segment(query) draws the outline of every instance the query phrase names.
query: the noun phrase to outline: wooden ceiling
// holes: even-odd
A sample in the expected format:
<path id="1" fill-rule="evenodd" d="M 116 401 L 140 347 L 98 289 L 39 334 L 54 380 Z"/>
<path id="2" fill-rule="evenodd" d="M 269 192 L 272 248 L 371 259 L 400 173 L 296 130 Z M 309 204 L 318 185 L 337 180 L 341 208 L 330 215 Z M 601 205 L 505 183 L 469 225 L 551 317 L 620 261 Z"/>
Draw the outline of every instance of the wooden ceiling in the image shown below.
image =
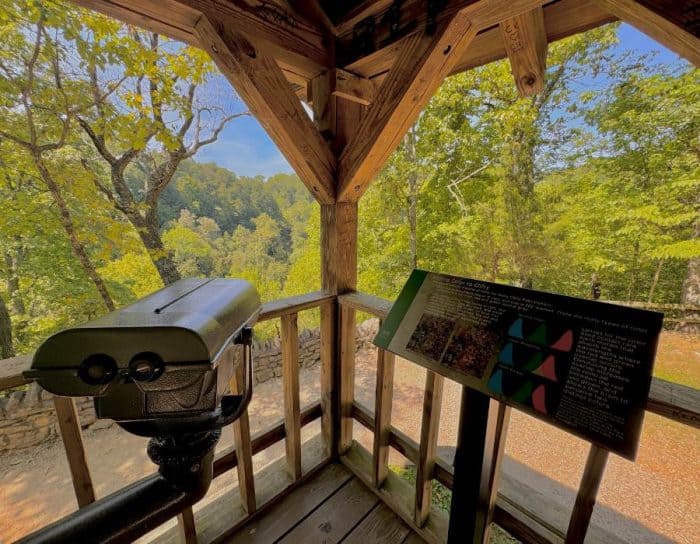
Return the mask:
<path id="1" fill-rule="evenodd" d="M 198 44 L 193 30 L 203 13 L 263 45 L 281 67 L 287 78 L 303 94 L 309 81 L 324 70 L 337 67 L 362 78 L 380 81 L 393 65 L 406 39 L 415 33 L 429 32 L 466 6 L 479 4 L 480 0 L 73 0 L 78 4 L 191 44 Z M 621 18 L 630 22 L 693 62 L 699 64 L 698 31 L 700 24 L 700 0 L 553 0 L 534 2 L 543 6 L 544 33 L 549 43 Z M 452 73 L 467 70 L 508 56 L 501 24 L 522 6 L 522 11 L 532 7 L 533 1 L 514 0 L 503 3 L 507 8 L 495 10 L 482 20 L 477 36 L 453 68 Z"/>

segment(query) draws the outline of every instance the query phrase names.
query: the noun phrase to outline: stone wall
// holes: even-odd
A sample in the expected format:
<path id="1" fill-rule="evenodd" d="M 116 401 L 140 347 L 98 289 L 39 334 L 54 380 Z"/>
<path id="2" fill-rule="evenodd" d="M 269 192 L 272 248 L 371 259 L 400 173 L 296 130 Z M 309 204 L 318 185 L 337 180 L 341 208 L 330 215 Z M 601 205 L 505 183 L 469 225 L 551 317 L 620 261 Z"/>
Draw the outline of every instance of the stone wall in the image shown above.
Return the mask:
<path id="1" fill-rule="evenodd" d="M 8 397 L 0 397 L 0 452 L 36 446 L 45 440 L 60 436 L 53 403 L 52 395 L 33 383 L 26 390 L 12 392 Z M 253 349 L 254 357 L 254 373 L 255 383 L 261 383 L 282 375 L 282 361 L 279 337 L 265 342 L 255 342 Z M 302 330 L 299 339 L 299 363 L 301 368 L 310 368 L 320 363 L 320 330 Z M 108 423 L 96 421 L 92 399 L 82 398 L 76 400 L 82 428 L 87 428 Z M 371 343 L 377 331 L 378 320 L 372 319 L 358 325 L 356 336 L 356 349 L 361 349 Z"/>

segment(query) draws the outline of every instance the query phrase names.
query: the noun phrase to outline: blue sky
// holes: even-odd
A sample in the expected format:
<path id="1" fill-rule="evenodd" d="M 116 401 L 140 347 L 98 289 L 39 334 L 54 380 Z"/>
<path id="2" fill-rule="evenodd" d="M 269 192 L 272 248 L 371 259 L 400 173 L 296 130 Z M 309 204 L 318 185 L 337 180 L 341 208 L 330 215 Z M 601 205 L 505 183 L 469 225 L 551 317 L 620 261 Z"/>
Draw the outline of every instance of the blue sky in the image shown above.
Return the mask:
<path id="1" fill-rule="evenodd" d="M 266 177 L 281 172 L 292 172 L 291 167 L 257 121 L 251 117 L 235 119 L 225 128 L 217 142 L 204 148 L 197 154 L 196 159 L 201 162 L 213 162 L 240 175 L 249 176 L 262 175 Z M 620 43 L 616 48 L 617 52 L 636 51 L 641 54 L 652 52 L 656 52 L 658 62 L 673 64 L 678 62 L 678 56 L 630 26 L 623 23 L 619 29 Z"/>

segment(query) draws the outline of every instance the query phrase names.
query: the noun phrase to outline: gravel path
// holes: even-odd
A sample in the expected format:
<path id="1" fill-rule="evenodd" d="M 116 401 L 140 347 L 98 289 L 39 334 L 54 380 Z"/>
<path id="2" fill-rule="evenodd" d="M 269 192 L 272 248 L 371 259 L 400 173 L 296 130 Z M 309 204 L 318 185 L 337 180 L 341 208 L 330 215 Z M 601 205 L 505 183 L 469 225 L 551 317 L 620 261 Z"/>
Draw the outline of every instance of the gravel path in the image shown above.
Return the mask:
<path id="1" fill-rule="evenodd" d="M 611 455 L 594 514 L 594 522 L 627 542 L 636 544 L 674 542 L 694 544 L 700 541 L 700 432 L 649 413 L 645 420 L 640 450 L 636 464 Z M 8 543 L 76 509 L 69 472 L 60 440 L 30 450 L 0 455 L 0 542 Z M 572 507 L 588 448 L 586 443 L 521 413 L 513 412 L 506 448 L 505 473 L 557 500 L 564 518 Z M 128 434 L 113 425 L 86 431 L 85 439 L 89 463 L 98 498 L 153 472 L 153 466 L 145 455 L 145 440 Z M 418 441 L 425 370 L 399 359 L 397 363 L 392 423 Z M 257 386 L 250 411 L 252 432 L 263 429 L 282 417 L 282 383 L 278 378 Z M 439 437 L 440 452 L 448 458 L 456 441 L 460 393 L 458 384 L 446 381 Z M 356 371 L 356 398 L 365 405 L 373 407 L 376 354 L 372 348 L 358 352 Z M 302 369 L 300 376 L 302 406 L 319 399 L 319 368 Z M 209 499 L 235 484 L 235 470 L 214 482 Z M 258 468 L 284 453 L 282 443 L 254 458 Z M 371 449 L 371 436 L 356 423 L 355 436 Z M 700 350 L 696 349 L 690 355 L 693 372 L 700 368 Z M 316 422 L 304 429 L 303 439 L 321 431 Z M 229 429 L 224 432 L 219 448 L 231 446 L 232 437 Z M 406 461 L 395 453 L 390 461 L 398 465 Z M 689 354 L 686 350 L 682 363 L 687 366 Z"/>

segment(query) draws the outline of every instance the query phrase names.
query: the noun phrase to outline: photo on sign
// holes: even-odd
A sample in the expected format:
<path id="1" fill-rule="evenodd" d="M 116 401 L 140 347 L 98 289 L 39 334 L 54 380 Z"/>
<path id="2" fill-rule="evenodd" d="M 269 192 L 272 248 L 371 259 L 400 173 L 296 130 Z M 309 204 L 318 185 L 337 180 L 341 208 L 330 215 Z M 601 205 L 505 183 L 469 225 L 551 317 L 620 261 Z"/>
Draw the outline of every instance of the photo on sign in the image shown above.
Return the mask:
<path id="1" fill-rule="evenodd" d="M 452 369 L 481 379 L 486 369 L 498 352 L 499 345 L 501 341 L 501 335 L 495 331 L 465 323 L 458 323 L 455 329 L 440 363 Z"/>
<path id="2" fill-rule="evenodd" d="M 439 361 L 449 339 L 455 324 L 451 320 L 431 314 L 424 313 L 421 317 L 419 322 L 412 334 L 406 347 L 406 349 L 425 356 L 435 361 Z"/>

